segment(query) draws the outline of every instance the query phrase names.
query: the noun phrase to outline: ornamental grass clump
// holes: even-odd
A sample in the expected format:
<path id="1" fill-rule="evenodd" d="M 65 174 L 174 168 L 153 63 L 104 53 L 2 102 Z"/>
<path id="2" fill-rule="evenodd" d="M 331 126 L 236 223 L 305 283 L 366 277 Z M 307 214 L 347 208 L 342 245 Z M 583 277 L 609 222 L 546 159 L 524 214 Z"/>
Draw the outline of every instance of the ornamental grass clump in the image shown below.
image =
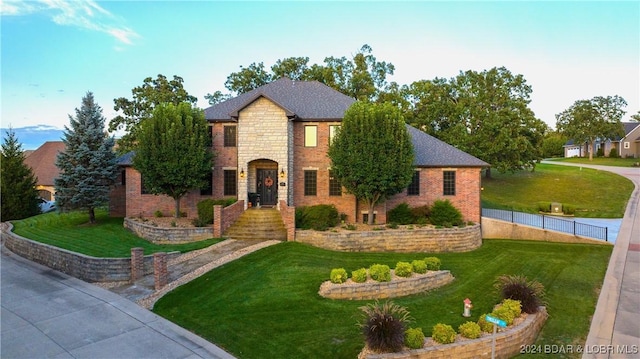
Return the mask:
<path id="1" fill-rule="evenodd" d="M 374 264 L 370 266 L 369 271 L 369 275 L 372 279 L 377 281 L 380 282 L 387 282 L 391 281 L 391 277 L 390 268 L 388 265 Z"/>
<path id="2" fill-rule="evenodd" d="M 439 258 L 435 257 L 428 257 L 423 260 L 425 261 L 427 268 L 427 270 L 433 271 L 437 271 L 440 270 L 441 262 Z"/>
<path id="3" fill-rule="evenodd" d="M 436 342 L 442 344 L 447 344 L 455 342 L 456 334 L 455 330 L 449 325 L 438 323 L 433 327 L 432 332 L 432 339 Z"/>
<path id="4" fill-rule="evenodd" d="M 348 279 L 348 275 L 346 270 L 343 268 L 335 268 L 331 270 L 330 275 L 330 280 L 332 283 L 339 284 L 344 283 Z"/>
<path id="5" fill-rule="evenodd" d="M 544 288 L 542 284 L 534 280 L 530 281 L 524 276 L 518 275 L 502 275 L 496 279 L 494 286 L 500 293 L 503 299 L 511 299 L 520 301 L 522 311 L 529 314 L 536 313 L 541 305 L 543 305 Z"/>
<path id="6" fill-rule="evenodd" d="M 360 268 L 360 269 L 353 271 L 351 277 L 352 281 L 358 283 L 362 283 L 366 282 L 367 278 L 367 270 L 364 268 Z"/>
<path id="7" fill-rule="evenodd" d="M 458 327 L 458 333 L 464 337 L 470 339 L 475 339 L 480 337 L 481 333 L 482 332 L 480 327 L 477 323 L 470 321 L 467 322 L 462 324 Z"/>
<path id="8" fill-rule="evenodd" d="M 419 349 L 424 347 L 425 336 L 421 328 L 410 328 L 405 331 L 405 344 L 408 348 L 413 349 Z"/>
<path id="9" fill-rule="evenodd" d="M 411 263 L 413 270 L 413 272 L 421 274 L 423 274 L 427 272 L 427 265 L 425 261 L 423 260 L 413 260 Z"/>
<path id="10" fill-rule="evenodd" d="M 395 274 L 400 277 L 410 277 L 412 273 L 413 269 L 411 263 L 401 261 L 396 264 L 395 270 Z"/>
<path id="11" fill-rule="evenodd" d="M 377 301 L 359 308 L 363 313 L 363 320 L 360 326 L 365 337 L 365 341 L 369 349 L 378 352 L 397 352 L 402 350 L 405 340 L 405 333 L 407 324 L 412 320 L 407 309 L 392 302 L 388 301 L 382 304 Z"/>

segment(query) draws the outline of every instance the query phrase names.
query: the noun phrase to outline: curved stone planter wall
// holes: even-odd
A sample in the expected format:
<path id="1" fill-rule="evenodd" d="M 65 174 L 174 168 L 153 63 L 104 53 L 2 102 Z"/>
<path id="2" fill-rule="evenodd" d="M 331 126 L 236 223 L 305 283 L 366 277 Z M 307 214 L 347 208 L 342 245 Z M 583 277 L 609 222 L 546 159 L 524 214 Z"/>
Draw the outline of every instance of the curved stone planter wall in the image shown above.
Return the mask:
<path id="1" fill-rule="evenodd" d="M 409 350 L 396 353 L 374 354 L 362 354 L 357 358 L 364 359 L 402 359 L 406 358 L 417 359 L 425 359 L 429 358 L 442 359 L 456 358 L 461 359 L 484 358 L 491 358 L 491 351 L 493 336 L 490 334 L 486 334 L 479 339 L 457 339 L 461 340 L 451 344 L 430 346 L 422 349 Z M 529 345 L 534 343 L 548 316 L 546 309 L 542 306 L 537 314 L 529 314 L 522 323 L 506 328 L 506 330 L 500 331 L 496 334 L 496 358 L 510 358 L 520 354 L 521 348 L 525 345 Z"/>
<path id="2" fill-rule="evenodd" d="M 458 228 L 446 228 L 438 229 L 431 227 L 408 229 L 390 229 L 375 231 L 348 231 L 334 232 L 328 231 L 296 230 L 296 241 L 331 250 L 353 252 L 401 252 L 405 253 L 420 252 L 436 253 L 445 252 L 466 252 L 479 248 L 482 244 L 482 236 L 480 224 Z"/>
<path id="3" fill-rule="evenodd" d="M 382 282 L 370 281 L 363 283 L 354 283 L 350 278 L 347 282 L 340 284 L 336 284 L 329 281 L 323 283 L 320 288 L 319 293 L 322 297 L 333 299 L 361 300 L 391 298 L 409 295 L 423 292 L 443 286 L 453 281 L 454 277 L 450 274 L 449 270 L 443 271 L 431 271 L 424 274 L 420 274 L 414 273 L 411 277 L 405 278 L 394 276 L 390 282 Z"/>
<path id="4" fill-rule="evenodd" d="M 20 256 L 88 282 L 106 282 L 129 281 L 131 277 L 131 258 L 97 258 L 73 252 L 28 239 L 11 232 L 12 225 L 8 223 L 8 229 L 2 231 L 2 239 L 6 248 Z M 144 259 L 144 275 L 153 273 L 153 255 L 146 255 Z M 179 256 L 179 252 L 168 253 L 168 258 L 173 258 Z"/>
<path id="5" fill-rule="evenodd" d="M 124 227 L 130 230 L 138 236 L 154 243 L 179 242 L 186 242 L 203 240 L 213 237 L 213 227 L 177 228 L 167 228 L 154 226 L 129 218 L 125 218 L 123 223 Z"/>

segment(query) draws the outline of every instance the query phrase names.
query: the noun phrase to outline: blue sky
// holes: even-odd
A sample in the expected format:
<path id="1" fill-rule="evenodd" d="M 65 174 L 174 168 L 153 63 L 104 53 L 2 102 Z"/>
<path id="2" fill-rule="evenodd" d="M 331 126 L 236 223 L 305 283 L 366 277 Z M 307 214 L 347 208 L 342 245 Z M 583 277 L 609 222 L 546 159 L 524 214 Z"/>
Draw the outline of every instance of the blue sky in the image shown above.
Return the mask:
<path id="1" fill-rule="evenodd" d="M 204 94 L 218 90 L 225 92 L 224 83 L 228 75 L 253 62 L 263 62 L 268 68 L 279 59 L 294 56 L 308 56 L 311 64 L 320 63 L 328 56 L 351 56 L 364 44 L 369 44 L 378 60 L 394 63 L 397 71 L 388 79 L 403 84 L 438 77 L 450 78 L 465 70 L 480 71 L 503 65 L 514 74 L 522 74 L 533 89 L 531 107 L 538 118 L 554 126 L 556 114 L 571 106 L 577 100 L 597 96 L 620 95 L 628 102 L 626 120 L 640 109 L 640 2 L 520 1 L 485 2 L 465 1 L 441 2 L 323 2 L 111 1 L 69 1 L 65 0 L 23 1 L 1 0 L 1 127 L 63 128 L 87 91 L 92 91 L 107 120 L 115 116 L 112 99 L 123 96 L 131 99 L 131 89 L 142 84 L 145 77 L 181 75 L 187 91 L 198 98 L 200 107 L 207 107 Z"/>

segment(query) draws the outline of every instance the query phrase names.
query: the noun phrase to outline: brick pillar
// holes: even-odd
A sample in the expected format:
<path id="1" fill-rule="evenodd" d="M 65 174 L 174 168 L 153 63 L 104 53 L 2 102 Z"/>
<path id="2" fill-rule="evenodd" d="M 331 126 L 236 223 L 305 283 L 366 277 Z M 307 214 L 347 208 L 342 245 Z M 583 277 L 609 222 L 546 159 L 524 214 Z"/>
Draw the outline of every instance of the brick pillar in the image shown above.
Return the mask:
<path id="1" fill-rule="evenodd" d="M 130 279 L 132 283 L 144 276 L 144 252 L 143 248 L 135 247 L 137 248 L 131 248 L 131 274 Z"/>
<path id="2" fill-rule="evenodd" d="M 159 290 L 168 284 L 168 280 L 167 259 L 167 255 L 163 251 L 158 253 L 154 253 L 153 257 L 154 261 L 153 260 L 154 266 L 154 276 L 155 290 Z"/>
<path id="3" fill-rule="evenodd" d="M 221 238 L 223 233 L 223 223 L 224 221 L 222 217 L 223 207 L 220 205 L 214 205 L 213 210 L 213 219 L 214 217 L 213 224 L 213 237 L 216 238 Z"/>
<path id="4" fill-rule="evenodd" d="M 287 241 L 295 241 L 295 206 L 288 206 L 285 201 L 281 200 L 279 202 L 283 222 L 287 231 Z"/>

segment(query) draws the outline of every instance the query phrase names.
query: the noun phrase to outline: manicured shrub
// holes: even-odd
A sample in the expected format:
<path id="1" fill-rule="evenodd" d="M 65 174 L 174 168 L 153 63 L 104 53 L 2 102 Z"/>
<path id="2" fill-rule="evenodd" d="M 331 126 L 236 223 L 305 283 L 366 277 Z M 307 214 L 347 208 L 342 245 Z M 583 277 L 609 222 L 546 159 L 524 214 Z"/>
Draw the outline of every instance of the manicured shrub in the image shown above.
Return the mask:
<path id="1" fill-rule="evenodd" d="M 449 200 L 436 200 L 431 208 L 430 219 L 431 223 L 437 226 L 440 225 L 444 226 L 451 225 L 458 225 L 463 223 L 462 214 L 457 208 L 453 206 Z"/>
<path id="2" fill-rule="evenodd" d="M 437 271 L 440 270 L 441 262 L 439 258 L 435 257 L 428 257 L 423 260 L 425 261 L 427 268 L 427 270 L 433 271 Z"/>
<path id="3" fill-rule="evenodd" d="M 372 279 L 377 281 L 380 282 L 389 282 L 391 279 L 390 268 L 388 265 L 374 264 L 370 266 L 369 271 L 369 275 Z"/>
<path id="4" fill-rule="evenodd" d="M 609 153 L 609 157 L 612 158 L 618 158 L 620 157 L 616 148 L 612 148 Z"/>
<path id="5" fill-rule="evenodd" d="M 510 325 L 514 322 L 513 321 L 515 318 L 512 311 L 509 308 L 501 306 L 496 307 L 490 315 L 494 317 L 503 320 L 508 324 L 506 325 Z"/>
<path id="6" fill-rule="evenodd" d="M 397 223 L 393 223 L 393 222 L 388 224 L 387 223 L 386 228 L 393 229 L 397 229 L 399 227 Z"/>
<path id="7" fill-rule="evenodd" d="M 515 275 L 504 275 L 497 278 L 494 286 L 500 293 L 503 299 L 511 299 L 520 301 L 522 310 L 527 313 L 532 314 L 537 312 L 539 306 L 543 305 L 544 288 L 543 285 L 536 281 L 529 281 L 525 276 Z"/>
<path id="8" fill-rule="evenodd" d="M 163 212 L 159 210 L 156 210 L 154 213 L 154 217 L 160 218 L 163 217 Z"/>
<path id="9" fill-rule="evenodd" d="M 598 157 L 604 157 L 604 149 L 605 148 L 601 147 L 597 149 L 596 156 Z"/>
<path id="10" fill-rule="evenodd" d="M 303 206 L 296 209 L 295 216 L 296 227 L 303 229 L 312 229 L 320 231 L 324 231 L 331 227 L 336 226 L 340 221 L 338 211 L 334 205 L 316 205 L 312 206 Z"/>
<path id="11" fill-rule="evenodd" d="M 520 301 L 511 299 L 505 299 L 500 303 L 501 307 L 507 308 L 513 314 L 514 318 L 516 318 L 520 316 L 522 311 L 521 309 L 521 305 Z"/>
<path id="12" fill-rule="evenodd" d="M 213 224 L 214 220 L 213 215 L 213 209 L 214 205 L 220 205 L 226 207 L 238 201 L 234 198 L 224 198 L 222 199 L 206 199 L 198 202 L 197 207 L 197 211 L 198 215 L 199 223 L 209 224 Z"/>
<path id="13" fill-rule="evenodd" d="M 335 268 L 331 270 L 330 275 L 330 281 L 333 283 L 340 284 L 345 282 L 348 278 L 347 271 L 343 268 Z"/>
<path id="14" fill-rule="evenodd" d="M 411 213 L 414 221 L 414 223 L 418 223 L 420 221 L 424 221 L 426 222 L 431 213 L 431 207 L 427 205 L 423 205 L 425 206 L 412 207 L 411 209 Z"/>
<path id="15" fill-rule="evenodd" d="M 403 225 L 405 224 L 409 224 L 414 222 L 414 218 L 408 204 L 403 202 L 387 212 L 387 221 L 390 222 L 399 224 Z"/>
<path id="16" fill-rule="evenodd" d="M 360 269 L 353 271 L 352 272 L 351 278 L 354 282 L 359 283 L 361 283 L 366 282 L 367 278 L 367 270 L 364 268 L 360 268 Z"/>
<path id="17" fill-rule="evenodd" d="M 466 338 L 473 339 L 479 338 L 481 334 L 481 330 L 480 326 L 476 323 L 471 321 L 468 321 L 468 322 L 461 324 L 458 329 L 458 333 L 462 335 L 462 336 Z"/>
<path id="18" fill-rule="evenodd" d="M 563 213 L 569 215 L 574 215 L 576 211 L 576 207 L 574 205 L 568 204 L 564 204 L 563 207 Z"/>
<path id="19" fill-rule="evenodd" d="M 413 349 L 419 349 L 424 347 L 425 336 L 421 328 L 410 328 L 405 331 L 405 344 L 408 348 Z"/>
<path id="20" fill-rule="evenodd" d="M 195 218 L 190 222 L 196 227 L 205 227 L 209 225 L 209 224 L 199 218 Z"/>
<path id="21" fill-rule="evenodd" d="M 425 261 L 423 260 L 415 260 L 411 262 L 413 270 L 416 273 L 422 274 L 426 273 L 427 269 L 427 265 Z"/>
<path id="22" fill-rule="evenodd" d="M 538 202 L 538 211 L 547 213 L 551 211 L 551 202 Z"/>
<path id="23" fill-rule="evenodd" d="M 483 332 L 490 333 L 494 332 L 493 331 L 493 323 L 491 323 L 486 320 L 486 315 L 488 314 L 482 314 L 479 318 L 477 323 Z"/>
<path id="24" fill-rule="evenodd" d="M 401 261 L 396 264 L 395 270 L 395 274 L 398 276 L 403 277 L 410 277 L 412 273 L 412 268 L 413 270 L 411 263 Z"/>
<path id="25" fill-rule="evenodd" d="M 447 344 L 455 342 L 456 334 L 455 330 L 449 325 L 438 323 L 433 327 L 432 334 L 432 339 L 436 342 L 442 344 Z"/>
<path id="26" fill-rule="evenodd" d="M 403 307 L 397 305 L 390 300 L 382 304 L 376 302 L 359 308 L 364 312 L 364 317 L 361 326 L 367 346 L 371 349 L 378 352 L 396 352 L 402 350 L 405 340 L 405 336 L 406 326 L 411 319 L 408 311 Z"/>

